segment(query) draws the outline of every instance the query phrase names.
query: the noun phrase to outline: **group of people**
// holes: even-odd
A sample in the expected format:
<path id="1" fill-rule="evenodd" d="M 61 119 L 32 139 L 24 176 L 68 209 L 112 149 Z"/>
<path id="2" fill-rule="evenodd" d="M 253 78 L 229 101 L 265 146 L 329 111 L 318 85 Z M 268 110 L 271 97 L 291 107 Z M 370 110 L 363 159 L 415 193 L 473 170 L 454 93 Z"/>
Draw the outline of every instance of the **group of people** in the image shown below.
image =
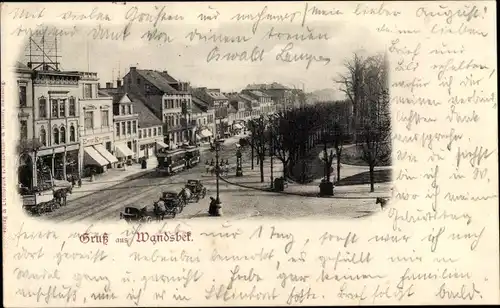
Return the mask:
<path id="1" fill-rule="evenodd" d="M 214 175 L 217 170 L 220 170 L 221 174 L 227 176 L 229 172 L 230 167 L 229 166 L 229 162 L 227 159 L 224 163 L 224 160 L 220 160 L 218 167 L 216 164 L 215 165 L 213 158 L 209 164 L 209 161 L 207 159 L 205 163 L 206 170 L 206 174 L 212 173 L 210 174 Z"/>
<path id="2" fill-rule="evenodd" d="M 78 182 L 78 187 L 81 187 L 82 185 L 82 181 L 81 177 L 73 175 L 68 175 L 68 180 L 72 185 L 72 187 L 75 187 Z"/>

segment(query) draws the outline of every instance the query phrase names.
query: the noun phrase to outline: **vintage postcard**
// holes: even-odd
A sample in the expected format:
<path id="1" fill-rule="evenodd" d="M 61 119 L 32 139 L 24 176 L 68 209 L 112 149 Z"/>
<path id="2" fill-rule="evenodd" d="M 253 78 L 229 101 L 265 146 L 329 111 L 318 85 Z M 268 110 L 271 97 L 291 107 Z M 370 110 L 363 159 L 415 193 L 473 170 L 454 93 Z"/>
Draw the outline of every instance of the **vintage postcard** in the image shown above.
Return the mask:
<path id="1" fill-rule="evenodd" d="M 294 2 L 213 2 L 1 3 L 2 223 L 4 307 L 142 307 L 304 305 L 500 304 L 498 192 L 496 11 L 494 1 Z"/>

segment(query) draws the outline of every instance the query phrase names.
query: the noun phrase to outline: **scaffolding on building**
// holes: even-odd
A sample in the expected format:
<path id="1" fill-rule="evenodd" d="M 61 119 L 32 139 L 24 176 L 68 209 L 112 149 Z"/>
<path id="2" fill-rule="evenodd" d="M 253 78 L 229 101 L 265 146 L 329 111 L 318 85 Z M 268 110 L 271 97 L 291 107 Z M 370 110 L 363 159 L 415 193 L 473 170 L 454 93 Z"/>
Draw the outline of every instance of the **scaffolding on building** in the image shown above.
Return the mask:
<path id="1" fill-rule="evenodd" d="M 28 67 L 33 70 L 52 71 L 60 71 L 60 40 L 58 40 L 57 35 L 49 35 L 51 34 L 41 33 L 33 33 L 29 38 L 28 42 L 25 47 L 25 61 Z"/>

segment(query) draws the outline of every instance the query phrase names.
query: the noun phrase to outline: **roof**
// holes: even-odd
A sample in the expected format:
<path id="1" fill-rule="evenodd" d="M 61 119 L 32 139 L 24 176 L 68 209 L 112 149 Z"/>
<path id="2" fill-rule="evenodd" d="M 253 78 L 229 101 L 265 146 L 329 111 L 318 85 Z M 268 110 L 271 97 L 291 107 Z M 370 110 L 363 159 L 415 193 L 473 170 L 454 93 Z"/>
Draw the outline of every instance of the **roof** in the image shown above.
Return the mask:
<path id="1" fill-rule="evenodd" d="M 136 72 L 161 91 L 168 94 L 174 94 L 180 92 L 171 86 L 172 83 L 176 83 L 178 82 L 166 73 L 150 70 L 138 70 Z"/>
<path id="2" fill-rule="evenodd" d="M 15 69 L 19 71 L 32 72 L 33 70 L 31 69 L 26 65 L 18 61 L 17 60 L 14 66 Z"/>
<path id="3" fill-rule="evenodd" d="M 215 99 L 222 100 L 227 100 L 227 98 L 224 94 L 219 91 L 207 90 L 206 93 L 210 96 Z"/>
<path id="4" fill-rule="evenodd" d="M 269 90 L 274 89 L 274 90 L 278 89 L 283 90 L 289 90 L 289 88 L 284 86 L 283 85 L 276 82 L 274 82 L 270 84 L 255 84 L 247 85 L 246 89 L 251 90 Z"/>
<path id="5" fill-rule="evenodd" d="M 193 105 L 197 105 L 201 110 L 205 110 L 205 111 L 209 108 L 211 108 L 210 103 L 207 102 L 203 100 L 198 97 L 194 96 L 192 96 L 192 99 Z"/>
<path id="6" fill-rule="evenodd" d="M 257 97 L 269 97 L 268 95 L 260 91 L 256 90 L 252 90 L 251 92 L 250 90 L 250 93 Z"/>
<path id="7" fill-rule="evenodd" d="M 206 112 L 202 110 L 199 104 L 193 103 L 192 106 L 192 113 L 194 114 Z"/>
<path id="8" fill-rule="evenodd" d="M 98 91 L 98 95 L 102 97 L 112 97 L 113 99 L 113 104 L 117 104 L 121 102 L 123 97 L 126 95 L 127 95 L 127 93 L 120 89 L 114 88 L 108 88 L 104 89 L 99 89 Z"/>
<path id="9" fill-rule="evenodd" d="M 138 113 L 138 124 L 139 128 L 145 128 L 155 126 L 162 126 L 162 121 L 157 117 L 154 114 L 145 104 L 143 100 L 144 98 L 138 95 L 132 94 L 128 94 L 132 101 L 135 113 Z"/>

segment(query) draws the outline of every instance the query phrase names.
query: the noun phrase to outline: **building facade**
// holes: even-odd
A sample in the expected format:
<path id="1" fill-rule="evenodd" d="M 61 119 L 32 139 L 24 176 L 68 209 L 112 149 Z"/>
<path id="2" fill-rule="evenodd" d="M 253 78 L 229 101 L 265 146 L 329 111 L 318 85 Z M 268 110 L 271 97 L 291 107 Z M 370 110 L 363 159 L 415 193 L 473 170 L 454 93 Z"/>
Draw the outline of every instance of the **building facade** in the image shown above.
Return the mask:
<path id="1" fill-rule="evenodd" d="M 114 168 L 118 160 L 114 154 L 114 136 L 113 113 L 113 97 L 99 94 L 99 80 L 96 73 L 88 72 L 78 72 L 80 76 L 80 94 L 79 98 L 80 114 L 80 127 L 79 132 L 80 138 L 80 145 L 82 149 L 80 161 L 83 161 L 83 175 L 87 176 L 90 168 L 99 173 L 106 172 L 107 168 Z"/>
<path id="2" fill-rule="evenodd" d="M 137 157 L 140 159 L 154 159 L 159 148 L 164 148 L 168 146 L 163 141 L 163 130 L 162 132 L 163 125 L 162 121 L 148 109 L 145 102 L 140 98 L 132 94 L 129 94 L 133 104 L 135 112 L 138 112 L 138 140 L 137 138 L 138 148 Z"/>
<path id="3" fill-rule="evenodd" d="M 114 147 L 115 155 L 118 159 L 121 166 L 121 163 L 131 160 L 137 160 L 138 146 L 138 123 L 139 115 L 134 109 L 134 105 L 128 94 L 119 92 L 113 95 L 113 101 L 114 136 Z"/>
<path id="4" fill-rule="evenodd" d="M 216 134 L 215 127 L 215 111 L 213 107 L 210 107 L 208 103 L 198 98 L 193 96 L 192 114 L 192 118 L 196 123 L 196 137 L 199 142 L 206 143 L 212 142 Z"/>
<path id="5" fill-rule="evenodd" d="M 269 115 L 277 111 L 272 100 L 271 96 L 268 95 L 262 91 L 256 90 L 242 90 L 242 93 L 247 95 L 251 97 L 259 102 L 260 114 L 261 115 Z"/>
<path id="6" fill-rule="evenodd" d="M 162 132 L 164 136 L 164 141 L 169 147 L 174 148 L 184 143 L 195 143 L 196 125 L 191 117 L 192 99 L 188 83 L 178 81 L 165 71 L 161 72 L 152 70 L 138 69 L 132 66 L 129 71 L 124 77 L 123 83 L 125 91 L 141 96 L 149 109 L 162 121 L 163 125 Z"/>
<path id="7" fill-rule="evenodd" d="M 79 105 L 80 89 L 79 84 L 80 74 L 73 72 L 67 72 L 44 70 L 34 71 L 33 87 L 34 105 L 33 112 L 34 126 L 33 130 L 34 136 L 38 138 L 41 146 L 36 153 L 37 158 L 44 167 L 43 171 L 37 172 L 36 179 L 37 183 L 49 181 L 51 172 L 54 179 L 67 179 L 68 174 L 80 175 L 82 169 L 80 140 L 78 132 L 80 123 L 80 109 Z"/>
<path id="8" fill-rule="evenodd" d="M 32 77 L 34 72 L 24 64 L 17 62 L 12 71 L 16 78 L 17 82 L 17 89 L 18 95 L 16 103 L 19 128 L 19 141 L 17 145 L 18 155 L 19 153 L 18 166 L 18 177 L 19 183 L 26 187 L 30 188 L 36 185 L 34 181 L 34 177 L 36 173 L 35 166 L 35 152 L 39 146 L 38 140 L 34 135 L 34 125 L 33 112 L 34 106 Z"/>
<path id="9" fill-rule="evenodd" d="M 230 135 L 230 128 L 228 116 L 229 106 L 229 99 L 218 89 L 209 89 L 205 87 L 191 89 L 194 96 L 208 103 L 210 107 L 214 108 L 216 123 L 215 122 L 217 135 L 219 138 L 225 136 Z"/>

